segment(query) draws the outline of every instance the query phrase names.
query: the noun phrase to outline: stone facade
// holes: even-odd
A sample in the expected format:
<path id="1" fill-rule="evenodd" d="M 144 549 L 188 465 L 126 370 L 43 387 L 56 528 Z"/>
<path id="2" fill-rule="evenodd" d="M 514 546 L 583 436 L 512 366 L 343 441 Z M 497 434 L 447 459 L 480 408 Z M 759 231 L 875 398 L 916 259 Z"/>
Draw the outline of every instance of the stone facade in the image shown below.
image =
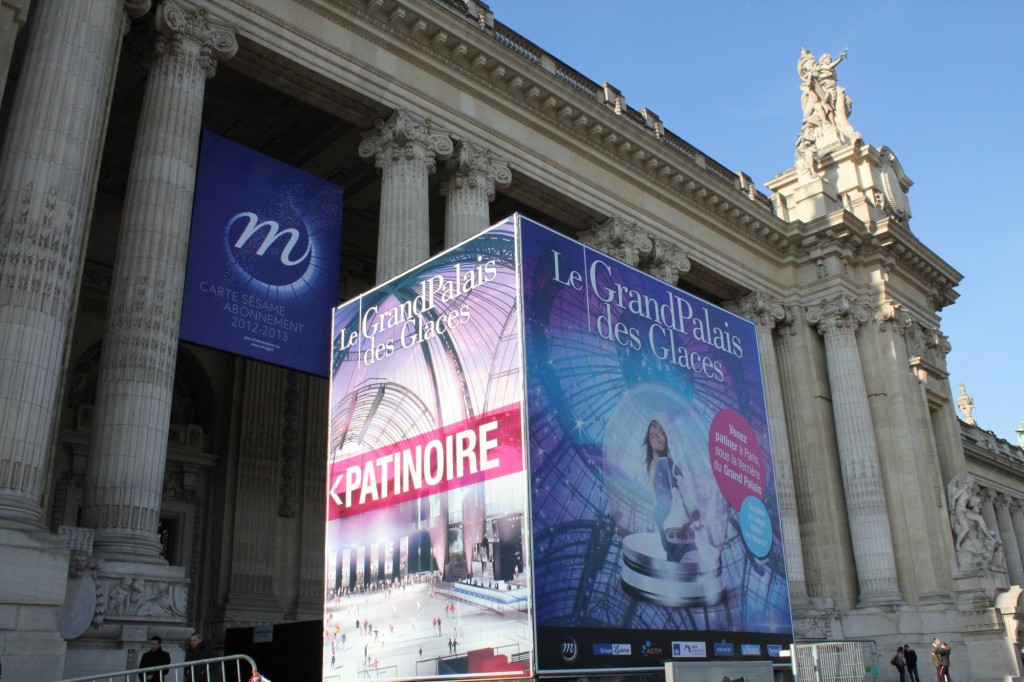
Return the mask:
<path id="1" fill-rule="evenodd" d="M 954 302 L 960 275 L 912 233 L 908 179 L 891 149 L 864 141 L 847 119 L 850 98 L 836 80 L 836 61 L 800 54 L 793 93 L 805 112 L 793 167 L 767 182 L 771 197 L 686 142 L 646 108 L 635 109 L 613 85 L 595 83 L 501 24 L 479 0 L 96 0 L 79 2 L 0 0 L 0 74 L 5 74 L 0 124 L 0 535 L 0 655 L 8 680 L 39 680 L 133 667 L 149 635 L 162 635 L 176 660 L 191 628 L 218 642 L 228 627 L 320 618 L 324 590 L 322 534 L 327 388 L 325 380 L 176 341 L 199 132 L 204 128 L 344 186 L 342 301 L 516 211 L 745 316 L 757 323 L 798 639 L 869 638 L 884 652 L 910 641 L 921 651 L 937 632 L 957 646 L 960 677 L 996 681 L 1019 676 L 1014 615 L 1024 573 L 1024 453 L 958 416 L 948 379 L 939 313 Z"/>

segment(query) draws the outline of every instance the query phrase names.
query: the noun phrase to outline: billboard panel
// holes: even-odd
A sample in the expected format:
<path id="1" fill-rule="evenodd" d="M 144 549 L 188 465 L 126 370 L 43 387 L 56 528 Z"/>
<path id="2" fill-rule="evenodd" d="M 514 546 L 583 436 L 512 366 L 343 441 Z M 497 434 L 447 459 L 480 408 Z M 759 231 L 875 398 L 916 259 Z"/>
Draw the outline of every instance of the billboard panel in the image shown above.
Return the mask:
<path id="1" fill-rule="evenodd" d="M 516 251 L 512 224 L 492 229 L 334 310 L 328 465 L 328 496 L 323 667 L 325 680 L 382 679 L 469 679 L 527 677 L 533 670 L 527 511 L 528 486 L 523 445 L 523 392 Z"/>
<path id="2" fill-rule="evenodd" d="M 187 268 L 181 314 L 180 339 L 326 377 L 330 336 L 330 311 L 337 301 L 340 255 L 342 189 L 322 179 L 213 134 L 204 131 L 198 167 Z"/>
<path id="3" fill-rule="evenodd" d="M 754 325 L 743 319 L 523 218 L 520 237 L 523 296 L 538 666 L 539 673 L 661 667 L 675 659 L 770 659 L 792 641 L 792 626 L 763 390 Z"/>

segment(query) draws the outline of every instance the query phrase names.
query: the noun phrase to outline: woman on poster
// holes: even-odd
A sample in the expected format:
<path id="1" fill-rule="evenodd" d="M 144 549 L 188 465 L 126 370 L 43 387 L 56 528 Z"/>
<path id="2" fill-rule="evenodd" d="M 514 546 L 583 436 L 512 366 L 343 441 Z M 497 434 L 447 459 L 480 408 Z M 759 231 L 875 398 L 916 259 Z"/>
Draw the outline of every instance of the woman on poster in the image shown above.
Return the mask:
<path id="1" fill-rule="evenodd" d="M 661 423 L 656 419 L 651 419 L 643 441 L 645 452 L 644 464 L 654 492 L 655 516 L 658 533 L 668 561 L 679 562 L 686 553 L 696 548 L 694 536 L 695 527 L 700 525 L 700 510 L 690 511 L 686 508 L 680 483 L 682 471 L 671 457 L 666 433 Z"/>

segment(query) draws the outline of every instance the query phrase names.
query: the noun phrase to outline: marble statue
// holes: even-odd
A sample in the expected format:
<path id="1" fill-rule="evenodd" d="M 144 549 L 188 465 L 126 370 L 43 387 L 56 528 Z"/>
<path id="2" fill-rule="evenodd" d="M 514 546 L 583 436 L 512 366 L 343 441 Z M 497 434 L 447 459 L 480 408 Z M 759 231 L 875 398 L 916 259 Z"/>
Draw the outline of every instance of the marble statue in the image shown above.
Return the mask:
<path id="1" fill-rule="evenodd" d="M 968 474 L 963 479 L 956 477 L 951 480 L 948 486 L 948 491 L 951 525 L 954 536 L 954 546 L 960 567 L 965 569 L 1000 565 L 1002 559 L 1001 543 L 995 532 L 990 529 L 981 512 L 981 498 L 980 491 L 973 477 Z"/>
<path id="2" fill-rule="evenodd" d="M 820 175 L 815 155 L 828 147 L 861 141 L 861 136 L 849 123 L 848 117 L 852 110 L 852 102 L 837 82 L 836 67 L 848 57 L 846 51 L 841 52 L 837 60 L 833 60 L 829 53 L 824 53 L 817 61 L 813 54 L 803 47 L 796 67 L 801 80 L 801 104 L 803 119 L 800 133 L 796 145 L 796 166 L 800 175 Z"/>

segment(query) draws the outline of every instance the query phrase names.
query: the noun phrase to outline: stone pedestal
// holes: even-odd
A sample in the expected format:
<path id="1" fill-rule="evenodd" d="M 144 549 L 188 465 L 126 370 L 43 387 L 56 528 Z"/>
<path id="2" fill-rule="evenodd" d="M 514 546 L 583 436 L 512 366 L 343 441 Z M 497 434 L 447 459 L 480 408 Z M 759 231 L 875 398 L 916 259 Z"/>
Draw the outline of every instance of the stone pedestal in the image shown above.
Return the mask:
<path id="1" fill-rule="evenodd" d="M 795 169 L 790 169 L 766 183 L 767 187 L 777 193 L 782 199 L 776 203 L 776 212 L 786 220 L 808 222 L 843 208 L 836 186 L 823 177 L 799 175 Z"/>
<path id="2" fill-rule="evenodd" d="M 25 682 L 60 679 L 64 669 L 65 643 L 58 633 L 57 622 L 60 609 L 65 597 L 69 559 L 64 539 L 45 531 L 25 531 L 0 528 L 0 544 L 3 548 L 0 575 L 0 658 L 5 678 L 11 682 Z"/>
<path id="3" fill-rule="evenodd" d="M 183 649 L 175 648 L 175 644 L 184 645 L 194 628 L 187 621 L 187 608 L 190 583 L 185 567 L 102 560 L 91 562 L 90 570 L 83 576 L 69 579 L 69 588 L 78 580 L 86 580 L 96 586 L 91 615 L 85 613 L 89 605 L 84 598 L 76 607 L 81 613 L 66 612 L 65 625 L 86 617 L 91 621 L 86 629 L 68 641 L 63 676 L 70 677 L 106 673 L 138 667 L 140 656 L 148 647 L 147 640 L 156 634 L 164 640 L 164 648 L 172 653 L 172 663 L 183 660 Z"/>
<path id="4" fill-rule="evenodd" d="M 1007 591 L 1006 574 L 1000 571 L 982 569 L 963 573 L 953 578 L 956 595 L 956 612 L 959 621 L 945 631 L 963 633 L 963 640 L 959 642 L 951 635 L 949 640 L 952 647 L 951 668 L 954 679 L 990 682 L 1018 679 L 1020 668 L 1013 653 L 1011 639 L 1005 629 L 1003 610 L 1008 608 L 1012 610 L 1015 601 L 1001 596 Z"/>

